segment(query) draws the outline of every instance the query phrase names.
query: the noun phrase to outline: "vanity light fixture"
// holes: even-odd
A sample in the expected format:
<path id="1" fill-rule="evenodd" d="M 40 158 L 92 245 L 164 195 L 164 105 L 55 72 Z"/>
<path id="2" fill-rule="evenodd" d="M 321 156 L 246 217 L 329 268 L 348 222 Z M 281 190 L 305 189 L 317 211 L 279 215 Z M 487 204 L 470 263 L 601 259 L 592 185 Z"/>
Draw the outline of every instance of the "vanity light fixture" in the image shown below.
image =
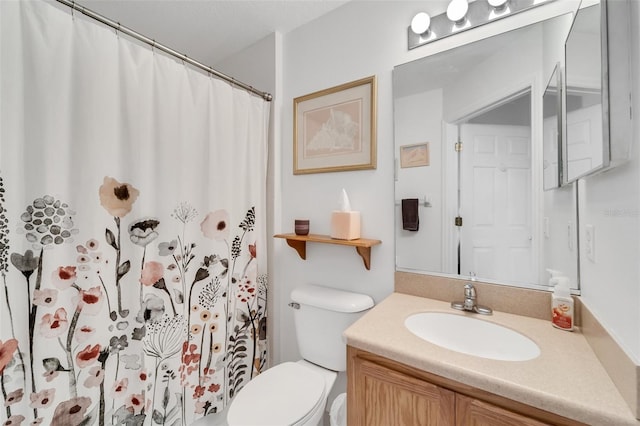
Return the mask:
<path id="1" fill-rule="evenodd" d="M 555 1 L 556 0 L 476 0 L 469 3 L 468 0 L 451 0 L 445 13 L 432 17 L 425 12 L 421 12 L 414 16 L 408 29 L 408 49 L 410 50 L 423 45 L 484 24 L 531 9 L 538 6 Z"/>

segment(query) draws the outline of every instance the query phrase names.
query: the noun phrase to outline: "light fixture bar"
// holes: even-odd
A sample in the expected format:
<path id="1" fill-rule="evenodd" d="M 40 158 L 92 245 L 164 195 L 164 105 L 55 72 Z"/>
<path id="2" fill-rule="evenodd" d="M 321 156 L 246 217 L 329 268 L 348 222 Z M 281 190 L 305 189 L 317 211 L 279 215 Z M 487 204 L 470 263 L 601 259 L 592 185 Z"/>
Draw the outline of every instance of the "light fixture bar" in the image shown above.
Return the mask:
<path id="1" fill-rule="evenodd" d="M 556 0 L 508 0 L 505 2 L 492 2 L 501 5 L 498 7 L 492 7 L 487 0 L 476 0 L 468 4 L 468 10 L 465 17 L 461 20 L 457 22 L 453 22 L 448 18 L 446 13 L 441 14 L 431 18 L 429 27 L 427 31 L 421 34 L 416 34 L 409 25 L 407 30 L 408 38 L 408 49 L 410 50 L 428 43 L 498 20 L 502 18 L 516 14 Z"/>

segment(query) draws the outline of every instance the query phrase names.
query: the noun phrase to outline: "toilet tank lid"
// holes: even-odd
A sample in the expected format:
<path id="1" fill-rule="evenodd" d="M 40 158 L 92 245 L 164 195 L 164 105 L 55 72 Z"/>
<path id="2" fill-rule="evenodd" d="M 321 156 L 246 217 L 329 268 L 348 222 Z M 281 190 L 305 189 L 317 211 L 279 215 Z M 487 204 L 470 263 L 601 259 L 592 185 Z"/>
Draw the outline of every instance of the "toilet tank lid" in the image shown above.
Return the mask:
<path id="1" fill-rule="evenodd" d="M 351 313 L 360 312 L 369 309 L 374 306 L 374 301 L 370 296 L 363 294 L 350 292 L 311 284 L 307 284 L 295 288 L 291 293 L 291 300 L 302 305 L 306 305 L 337 312 Z"/>

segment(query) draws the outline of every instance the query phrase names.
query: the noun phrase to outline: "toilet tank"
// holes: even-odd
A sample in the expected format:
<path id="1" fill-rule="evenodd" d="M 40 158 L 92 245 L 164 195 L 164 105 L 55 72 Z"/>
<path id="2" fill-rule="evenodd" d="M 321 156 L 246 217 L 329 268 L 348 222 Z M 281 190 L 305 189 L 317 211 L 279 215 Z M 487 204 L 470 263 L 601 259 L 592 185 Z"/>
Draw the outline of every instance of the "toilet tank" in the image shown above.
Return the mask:
<path id="1" fill-rule="evenodd" d="M 291 293 L 292 306 L 294 307 L 294 321 L 298 346 L 302 357 L 306 360 L 329 370 L 346 371 L 346 345 L 342 335 L 344 331 L 375 304 L 371 296 L 315 285 L 308 284 L 295 288 Z"/>

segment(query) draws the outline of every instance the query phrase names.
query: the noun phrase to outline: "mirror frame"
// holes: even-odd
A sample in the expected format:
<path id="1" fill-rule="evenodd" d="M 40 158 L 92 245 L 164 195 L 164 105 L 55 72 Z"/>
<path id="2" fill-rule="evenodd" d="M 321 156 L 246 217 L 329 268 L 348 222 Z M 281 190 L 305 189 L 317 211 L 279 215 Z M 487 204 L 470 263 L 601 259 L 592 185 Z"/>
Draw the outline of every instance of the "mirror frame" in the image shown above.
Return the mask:
<path id="1" fill-rule="evenodd" d="M 541 23 L 549 20 L 571 15 L 570 19 L 563 35 L 557 38 L 557 51 L 554 57 L 554 62 L 547 63 L 545 75 L 549 76 L 557 62 L 563 63 L 564 57 L 564 42 L 568 31 L 571 27 L 571 21 L 575 13 L 575 9 L 573 9 L 547 17 L 543 20 L 535 21 L 504 32 L 499 32 L 494 35 L 502 35 L 514 30 L 519 30 L 529 26 Z M 485 277 L 479 277 L 476 279 L 489 283 L 510 286 L 542 290 L 550 290 L 546 282 L 543 272 L 538 282 L 516 282 L 493 279 Z M 396 271 L 434 276 L 447 277 L 461 279 L 466 279 L 463 275 L 449 273 L 438 271 L 431 269 L 416 269 L 412 266 L 400 266 L 397 261 L 398 252 L 396 247 Z M 528 86 L 537 88 L 535 92 L 540 96 L 534 96 L 536 108 L 540 108 L 539 119 L 542 120 L 542 108 L 541 103 L 546 81 L 549 77 L 542 77 L 528 81 Z M 475 111 L 477 107 L 482 105 L 486 106 L 487 99 L 482 98 L 482 104 L 476 102 L 471 105 L 467 105 L 462 107 L 458 106 L 461 110 L 456 110 L 459 114 L 453 114 L 453 111 L 449 111 L 451 118 L 458 117 L 456 118 L 466 117 L 471 111 Z M 532 138 L 539 139 L 543 133 L 540 127 L 539 133 L 532 130 Z M 541 238 L 543 230 L 543 225 L 538 223 L 536 232 Z M 539 197 L 543 196 L 543 186 L 542 179 L 540 179 L 539 190 Z M 469 43 L 464 43 L 454 46 L 455 49 L 484 39 L 480 39 Z M 400 68 L 416 61 L 412 61 L 395 66 Z M 540 170 L 536 170 L 536 173 L 542 174 L 542 164 L 540 161 Z M 432 56 L 432 54 L 417 59 L 422 60 Z M 397 169 L 393 179 L 398 180 Z M 395 197 L 397 201 L 399 196 L 396 188 Z M 577 239 L 572 246 L 577 248 Z M 394 145 L 394 150 L 397 149 L 397 140 Z M 398 78 L 394 72 L 394 81 Z M 526 83 L 523 78 L 519 83 Z M 442 50 L 434 53 L 435 54 L 442 53 Z M 542 149 L 540 149 L 540 157 L 542 154 Z M 558 150 L 553 150 L 558 152 L 560 148 L 558 145 Z M 575 261 L 577 264 L 577 253 Z M 397 153 L 394 151 L 394 157 Z"/>
<path id="2" fill-rule="evenodd" d="M 562 111 L 564 94 L 562 65 L 559 61 L 555 67 L 547 84 L 543 96 L 543 144 L 544 142 L 544 126 L 545 114 L 544 108 L 545 104 L 544 100 L 548 93 L 556 92 L 556 103 L 555 108 L 556 114 L 556 132 L 555 136 L 556 142 L 556 147 L 555 154 L 557 161 L 557 170 L 555 174 L 555 179 L 548 187 L 545 181 L 544 168 L 543 169 L 543 191 L 557 189 L 563 185 L 563 173 L 564 169 L 563 164 L 563 131 L 564 121 Z M 543 157 L 544 155 L 544 145 L 543 147 Z"/>

